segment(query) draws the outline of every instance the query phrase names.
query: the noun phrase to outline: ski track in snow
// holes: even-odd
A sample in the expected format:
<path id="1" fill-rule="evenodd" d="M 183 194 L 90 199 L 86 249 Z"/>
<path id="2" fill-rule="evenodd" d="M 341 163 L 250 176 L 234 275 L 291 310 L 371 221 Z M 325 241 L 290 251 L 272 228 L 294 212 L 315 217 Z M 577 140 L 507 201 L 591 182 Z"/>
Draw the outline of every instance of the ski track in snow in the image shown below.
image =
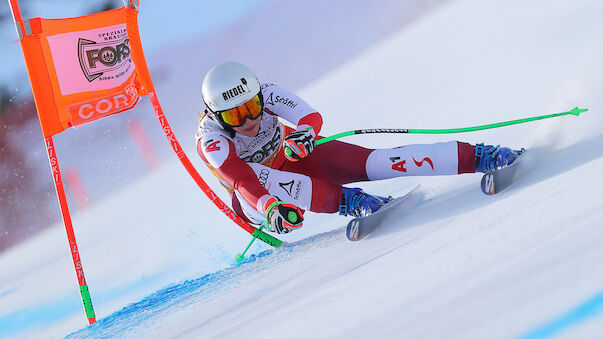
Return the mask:
<path id="1" fill-rule="evenodd" d="M 371 192 L 396 195 L 421 182 L 419 203 L 411 212 L 400 208 L 387 217 L 390 221 L 365 240 L 355 243 L 346 240 L 343 227 L 348 220 L 337 216 L 308 214 L 304 228 L 281 238 L 293 244 L 274 250 L 256 240 L 245 263 L 236 264 L 233 259 L 250 238 L 214 210 L 177 163 L 164 166 L 74 218 L 82 259 L 98 319 L 94 325 L 86 327 L 62 228 L 57 226 L 0 256 L 0 263 L 0 321 L 0 336 L 58 337 L 71 333 L 70 338 L 105 337 L 286 337 L 523 338 L 598 338 L 603 332 L 603 209 L 603 118 L 601 114 L 603 86 L 602 58 L 603 4 L 595 0 L 507 1 L 455 0 L 444 5 L 301 90 L 299 94 L 325 115 L 324 135 L 361 127 L 438 128 L 476 125 L 568 110 L 577 105 L 590 109 L 579 117 L 567 117 L 449 137 L 473 143 L 482 142 L 528 148 L 522 178 L 501 194 L 489 197 L 479 191 L 479 175 L 395 179 L 358 185 Z M 380 147 L 444 141 L 442 136 L 425 135 L 395 136 L 353 136 L 347 141 Z M 226 196 L 206 169 L 198 170 L 222 198 Z M 132 206 L 126 215 L 117 215 L 113 212 L 123 205 Z"/>

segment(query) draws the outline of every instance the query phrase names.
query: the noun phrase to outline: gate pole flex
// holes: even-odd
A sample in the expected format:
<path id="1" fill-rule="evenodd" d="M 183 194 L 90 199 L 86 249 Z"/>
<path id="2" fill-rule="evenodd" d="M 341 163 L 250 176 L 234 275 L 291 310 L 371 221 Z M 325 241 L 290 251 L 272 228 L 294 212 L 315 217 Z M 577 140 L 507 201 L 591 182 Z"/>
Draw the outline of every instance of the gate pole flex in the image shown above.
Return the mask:
<path id="1" fill-rule="evenodd" d="M 285 243 L 269 234 L 268 234 L 244 221 L 226 204 L 218 197 L 198 173 L 186 155 L 175 136 L 170 126 L 157 97 L 154 91 L 151 91 L 148 96 L 152 105 L 159 122 L 164 132 L 174 151 L 185 168 L 193 179 L 210 200 L 226 215 L 239 226 L 256 238 L 273 247 L 279 247 Z"/>
<path id="2" fill-rule="evenodd" d="M 81 297 L 86 316 L 90 325 L 96 322 L 95 314 L 86 280 L 74 232 L 59 166 L 58 159 L 54 145 L 53 138 L 48 136 L 45 141 L 49 162 L 57 196 L 59 203 L 72 257 L 80 292 Z M 20 38 L 24 36 L 26 32 L 19 6 L 18 0 L 9 0 L 9 3 L 16 28 Z"/>
<path id="3" fill-rule="evenodd" d="M 226 204 L 217 196 L 196 170 L 186 155 L 173 132 L 165 115 L 155 92 L 154 86 L 149 78 L 149 84 L 152 88 L 149 88 L 148 96 L 158 120 L 170 145 L 189 174 L 210 200 L 225 214 L 235 223 L 254 237 L 273 247 L 279 247 L 286 243 L 278 239 L 249 224 L 242 219 Z M 141 59 L 134 60 L 135 64 L 142 65 L 147 69 L 146 64 L 146 58 L 142 57 Z M 137 8 L 138 6 L 134 4 L 134 0 L 128 0 L 131 6 Z M 143 55 L 142 49 L 140 54 Z M 136 58 L 135 54 L 132 58 Z"/>
<path id="4" fill-rule="evenodd" d="M 192 164 L 185 154 L 172 131 L 170 126 L 165 116 L 153 88 L 147 94 L 165 134 L 173 149 L 184 166 L 194 180 L 212 202 L 224 213 L 239 226 L 256 238 L 274 247 L 280 247 L 284 242 L 258 229 L 244 221 L 233 211 L 214 193 L 197 172 Z M 74 232 L 58 161 L 52 135 L 44 135 L 52 175 L 67 235 L 74 266 L 79 285 L 80 294 L 89 324 L 95 323 L 96 319 L 81 260 Z M 18 0 L 8 0 L 17 32 L 20 41 L 25 37 L 32 35 L 31 27 L 25 24 L 19 7 Z M 136 0 L 129 0 L 125 7 L 137 9 Z M 137 60 L 134 64 L 143 64 L 146 70 L 146 61 L 143 56 L 141 60 Z M 23 50 L 29 72 L 29 65 L 26 52 Z M 44 59 L 35 62 L 41 63 L 46 67 Z"/>

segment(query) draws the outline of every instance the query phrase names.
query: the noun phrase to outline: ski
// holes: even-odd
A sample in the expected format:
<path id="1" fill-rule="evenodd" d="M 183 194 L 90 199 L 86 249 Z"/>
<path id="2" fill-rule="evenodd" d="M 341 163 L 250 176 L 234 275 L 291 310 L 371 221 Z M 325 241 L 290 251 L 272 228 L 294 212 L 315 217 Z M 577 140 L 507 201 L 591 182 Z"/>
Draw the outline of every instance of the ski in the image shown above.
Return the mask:
<path id="1" fill-rule="evenodd" d="M 394 198 L 378 210 L 375 212 L 367 216 L 359 217 L 353 219 L 347 224 L 346 232 L 347 238 L 351 241 L 358 241 L 364 239 L 378 228 L 379 228 L 388 214 L 387 212 L 404 202 L 414 192 L 415 192 L 420 185 L 418 185 L 409 192 L 402 196 Z"/>
<path id="2" fill-rule="evenodd" d="M 499 193 L 510 186 L 515 182 L 518 177 L 518 170 L 521 166 L 521 162 L 527 151 L 523 151 L 515 160 L 512 164 L 508 166 L 501 169 L 490 172 L 483 175 L 481 182 L 481 188 L 483 193 L 489 195 L 493 195 Z"/>

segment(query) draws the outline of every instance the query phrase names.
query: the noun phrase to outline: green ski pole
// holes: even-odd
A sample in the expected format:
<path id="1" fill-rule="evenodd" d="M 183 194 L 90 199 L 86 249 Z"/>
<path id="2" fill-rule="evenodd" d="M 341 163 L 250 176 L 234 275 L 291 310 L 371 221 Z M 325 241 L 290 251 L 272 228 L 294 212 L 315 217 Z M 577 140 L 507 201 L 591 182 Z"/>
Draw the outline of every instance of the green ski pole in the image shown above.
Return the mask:
<path id="1" fill-rule="evenodd" d="M 274 208 L 279 205 L 284 203 L 281 201 L 277 201 L 269 206 L 266 212 L 266 218 L 260 227 L 253 232 L 252 238 L 245 249 L 242 253 L 238 253 L 235 258 L 237 262 L 242 262 L 245 258 L 245 254 L 248 250 L 255 240 L 257 238 L 274 247 L 277 248 L 283 245 L 283 241 L 271 236 L 272 235 L 266 234 L 261 230 L 267 226 L 269 222 L 268 217 L 269 212 Z"/>
<path id="2" fill-rule="evenodd" d="M 469 127 L 446 129 L 363 129 L 344 132 L 316 140 L 316 146 L 333 140 L 352 135 L 366 134 L 385 133 L 423 134 L 441 134 L 460 133 L 476 131 L 496 128 L 523 123 L 568 115 L 573 115 L 577 116 L 581 113 L 588 111 L 588 109 L 580 109 L 578 106 L 569 111 L 532 117 L 502 122 L 483 125 Z M 237 261 L 244 259 L 244 254 L 254 240 L 254 237 L 243 253 L 237 255 Z M 284 151 L 289 157 L 293 152 L 290 147 L 285 146 Z"/>
<path id="3" fill-rule="evenodd" d="M 254 236 L 252 236 L 252 238 L 242 253 L 238 253 L 235 258 L 237 262 L 241 262 L 245 259 L 245 255 L 248 250 L 255 240 L 257 238 Z M 259 228 L 260 232 L 265 226 L 265 221 Z"/>
<path id="4" fill-rule="evenodd" d="M 544 115 L 496 123 L 469 127 L 446 129 L 363 129 L 344 132 L 316 140 L 316 146 L 333 140 L 352 135 L 381 133 L 397 133 L 420 134 L 439 134 L 460 133 L 476 131 L 497 128 L 517 124 L 567 115 L 573 115 L 577 116 L 581 113 L 588 111 L 587 109 L 581 109 L 577 107 L 567 112 Z M 286 147 L 285 152 L 293 152 Z"/>

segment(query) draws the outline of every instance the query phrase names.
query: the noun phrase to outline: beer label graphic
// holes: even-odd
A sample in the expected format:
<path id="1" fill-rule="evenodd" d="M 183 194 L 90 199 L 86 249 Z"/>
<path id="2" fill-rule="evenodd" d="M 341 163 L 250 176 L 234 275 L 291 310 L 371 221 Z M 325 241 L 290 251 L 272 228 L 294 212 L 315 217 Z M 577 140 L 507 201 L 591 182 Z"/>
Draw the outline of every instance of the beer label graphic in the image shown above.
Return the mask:
<path id="1" fill-rule="evenodd" d="M 85 77 L 91 82 L 106 73 L 108 74 L 125 67 L 131 62 L 130 54 L 129 40 L 126 33 L 125 37 L 117 42 L 113 41 L 109 42 L 99 43 L 95 41 L 80 38 L 78 44 L 78 54 L 80 65 Z M 118 77 L 119 73 L 109 75 Z"/>
<path id="2" fill-rule="evenodd" d="M 132 74 L 135 67 L 130 56 L 130 41 L 127 33 L 126 24 L 119 24 L 95 29 L 54 35 L 47 37 L 55 68 L 62 96 L 77 93 L 110 89 L 124 84 Z"/>

